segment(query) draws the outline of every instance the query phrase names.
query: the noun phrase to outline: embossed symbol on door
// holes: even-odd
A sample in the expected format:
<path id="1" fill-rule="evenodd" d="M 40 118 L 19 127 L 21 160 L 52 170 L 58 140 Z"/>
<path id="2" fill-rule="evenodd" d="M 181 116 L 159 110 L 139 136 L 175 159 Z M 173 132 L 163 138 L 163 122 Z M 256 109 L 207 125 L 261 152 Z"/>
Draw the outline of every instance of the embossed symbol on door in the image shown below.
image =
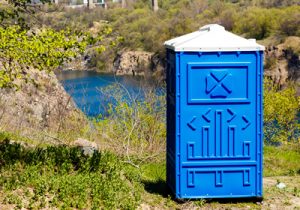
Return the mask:
<path id="1" fill-rule="evenodd" d="M 190 117 L 187 123 L 187 125 L 190 129 L 199 133 L 199 137 L 200 141 L 191 140 L 187 142 L 187 160 L 202 160 L 206 159 L 211 160 L 211 159 L 234 160 L 243 160 L 250 159 L 251 149 L 251 144 L 253 144 L 246 135 L 245 130 L 251 126 L 250 117 L 245 114 L 243 115 L 236 110 L 232 108 L 222 109 L 217 109 L 209 108 L 202 113 L 202 118 L 195 116 Z M 198 124 L 197 131 L 196 130 L 196 119 L 198 119 Z M 198 127 L 200 123 L 201 127 Z M 203 122 L 199 122 L 201 120 Z"/>
<path id="2" fill-rule="evenodd" d="M 233 76 L 226 71 L 211 71 L 206 77 L 206 94 L 209 94 L 211 98 L 225 98 L 230 94 L 232 93 L 232 87 L 230 78 Z"/>

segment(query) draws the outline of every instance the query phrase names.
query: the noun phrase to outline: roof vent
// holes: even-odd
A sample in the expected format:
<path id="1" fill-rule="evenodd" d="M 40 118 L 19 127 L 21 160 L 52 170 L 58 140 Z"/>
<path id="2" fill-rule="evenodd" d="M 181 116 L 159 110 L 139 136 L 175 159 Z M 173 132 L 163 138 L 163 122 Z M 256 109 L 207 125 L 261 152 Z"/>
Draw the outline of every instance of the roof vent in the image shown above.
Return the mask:
<path id="1" fill-rule="evenodd" d="M 225 28 L 223 26 L 216 24 L 208 24 L 210 25 L 206 25 L 200 28 L 200 31 L 225 31 Z"/>

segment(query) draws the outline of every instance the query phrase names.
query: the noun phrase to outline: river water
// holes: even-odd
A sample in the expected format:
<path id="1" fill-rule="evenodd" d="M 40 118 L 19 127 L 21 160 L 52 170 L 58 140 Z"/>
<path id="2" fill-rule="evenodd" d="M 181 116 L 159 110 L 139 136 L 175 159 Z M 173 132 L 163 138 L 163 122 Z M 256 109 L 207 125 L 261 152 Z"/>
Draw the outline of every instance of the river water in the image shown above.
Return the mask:
<path id="1" fill-rule="evenodd" d="M 98 116 L 100 114 L 105 115 L 108 105 L 111 101 L 107 99 L 107 95 L 103 94 L 103 89 L 107 88 L 117 83 L 124 89 L 125 88 L 127 93 L 134 95 L 136 99 L 142 99 L 143 95 L 141 89 L 148 88 L 158 88 L 151 80 L 145 80 L 144 77 L 132 76 L 116 76 L 112 74 L 105 74 L 99 73 L 92 71 L 62 71 L 57 73 L 57 77 L 63 85 L 65 89 L 72 97 L 78 108 L 80 108 L 87 116 L 92 117 Z"/>

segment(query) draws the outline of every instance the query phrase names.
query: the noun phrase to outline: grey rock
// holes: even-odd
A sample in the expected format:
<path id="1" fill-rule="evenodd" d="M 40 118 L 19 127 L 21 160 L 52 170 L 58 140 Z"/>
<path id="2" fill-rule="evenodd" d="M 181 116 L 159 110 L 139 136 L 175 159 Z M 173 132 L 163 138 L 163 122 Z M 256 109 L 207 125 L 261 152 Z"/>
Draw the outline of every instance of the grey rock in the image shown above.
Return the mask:
<path id="1" fill-rule="evenodd" d="M 94 142 L 92 142 L 82 138 L 78 138 L 77 140 L 73 142 L 73 145 L 81 149 L 84 155 L 91 156 L 93 155 L 95 151 L 98 151 L 98 145 Z"/>

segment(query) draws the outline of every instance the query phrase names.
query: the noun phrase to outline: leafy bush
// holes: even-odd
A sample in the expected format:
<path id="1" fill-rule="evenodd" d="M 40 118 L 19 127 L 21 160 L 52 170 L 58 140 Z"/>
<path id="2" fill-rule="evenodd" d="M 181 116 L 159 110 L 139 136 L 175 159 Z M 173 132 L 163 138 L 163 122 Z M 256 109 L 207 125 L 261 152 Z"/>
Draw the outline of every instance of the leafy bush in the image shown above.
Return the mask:
<path id="1" fill-rule="evenodd" d="M 271 33 L 275 30 L 277 25 L 276 26 L 278 15 L 275 13 L 278 11 L 274 10 L 258 8 L 249 8 L 241 14 L 239 16 L 236 23 L 235 24 L 235 32 L 242 34 L 246 34 L 246 36 L 250 38 L 263 39 L 271 35 Z"/>
<path id="2" fill-rule="evenodd" d="M 4 28 L 0 27 L 0 55 L 1 59 L 0 76 L 0 88 L 4 87 L 11 86 L 16 78 L 22 78 L 26 76 L 25 70 L 32 67 L 41 70 L 51 70 L 57 67 L 67 60 L 74 57 L 79 53 L 83 51 L 87 43 L 85 42 L 78 42 L 76 36 L 67 31 L 56 32 L 50 29 L 46 29 L 36 33 L 27 31 L 17 26 L 15 27 L 10 27 Z"/>
<path id="3" fill-rule="evenodd" d="M 11 143 L 7 140 L 0 143 L 0 179 L 1 191 L 7 195 L 2 202 L 9 204 L 15 204 L 17 208 L 30 208 L 38 209 L 55 207 L 61 209 L 68 209 L 72 208 L 85 209 L 97 209 L 101 208 L 110 209 L 136 209 L 140 200 L 140 190 L 141 185 L 137 182 L 140 176 L 138 172 L 129 167 L 122 164 L 122 159 L 111 153 L 107 152 L 96 152 L 90 157 L 83 154 L 79 148 L 70 148 L 63 146 L 52 146 L 45 148 L 37 148 L 27 149 L 16 143 Z"/>
<path id="4" fill-rule="evenodd" d="M 266 79 L 264 83 L 264 133 L 266 142 L 269 143 L 279 142 L 285 144 L 289 142 L 299 142 L 299 131 L 300 127 L 298 122 L 298 118 L 297 116 L 300 110 L 299 107 L 300 98 L 296 96 L 296 89 L 292 86 L 282 89 L 278 85 L 274 85 L 271 80 Z"/>
<path id="5" fill-rule="evenodd" d="M 283 13 L 282 17 L 281 17 L 279 29 L 281 32 L 282 33 L 287 36 L 300 36 L 300 7 L 294 6 L 295 7 L 291 7 L 284 10 Z"/>

